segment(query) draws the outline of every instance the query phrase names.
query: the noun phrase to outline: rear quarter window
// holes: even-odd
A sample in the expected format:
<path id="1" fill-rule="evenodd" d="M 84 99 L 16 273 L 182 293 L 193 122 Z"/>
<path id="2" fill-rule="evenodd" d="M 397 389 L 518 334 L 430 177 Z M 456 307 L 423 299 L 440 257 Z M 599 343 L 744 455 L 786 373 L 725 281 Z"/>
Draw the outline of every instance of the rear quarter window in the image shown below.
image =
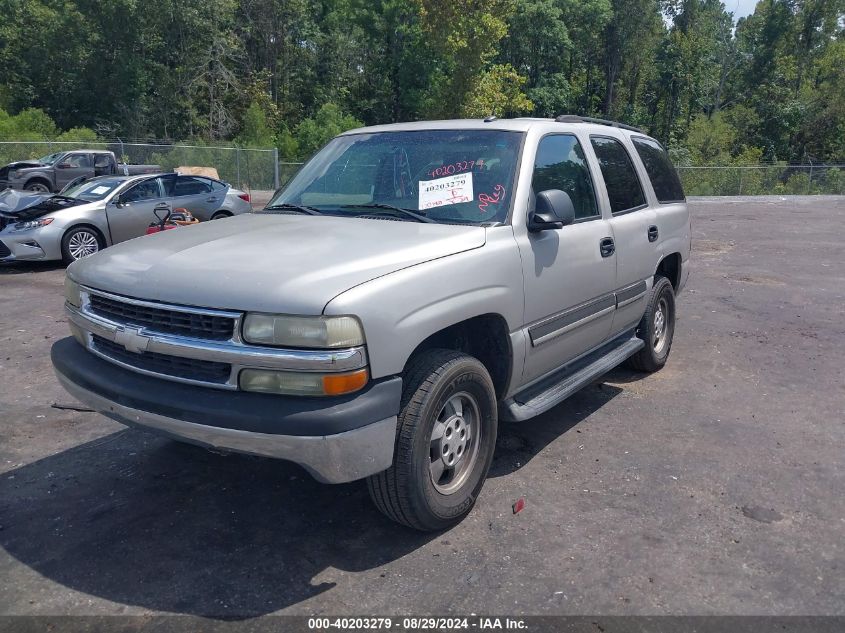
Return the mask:
<path id="1" fill-rule="evenodd" d="M 679 202 L 685 200 L 685 195 L 679 177 L 666 152 L 659 143 L 651 139 L 633 137 L 632 141 L 637 152 L 642 161 L 653 187 L 656 197 L 660 203 Z"/>

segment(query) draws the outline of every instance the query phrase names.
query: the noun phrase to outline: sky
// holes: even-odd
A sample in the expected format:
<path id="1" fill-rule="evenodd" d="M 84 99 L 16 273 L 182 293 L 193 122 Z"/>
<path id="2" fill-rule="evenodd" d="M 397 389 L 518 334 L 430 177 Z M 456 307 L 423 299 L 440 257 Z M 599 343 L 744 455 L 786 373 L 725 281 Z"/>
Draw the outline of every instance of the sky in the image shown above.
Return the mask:
<path id="1" fill-rule="evenodd" d="M 725 6 L 726 10 L 733 13 L 735 21 L 742 17 L 752 14 L 757 3 L 757 0 L 721 0 Z"/>

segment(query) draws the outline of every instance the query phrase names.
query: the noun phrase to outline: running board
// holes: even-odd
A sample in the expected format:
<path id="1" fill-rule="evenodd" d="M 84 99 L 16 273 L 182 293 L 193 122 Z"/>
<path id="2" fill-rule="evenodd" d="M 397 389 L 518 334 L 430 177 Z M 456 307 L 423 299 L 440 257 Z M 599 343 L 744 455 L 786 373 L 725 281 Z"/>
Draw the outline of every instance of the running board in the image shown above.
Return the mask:
<path id="1" fill-rule="evenodd" d="M 500 419 L 506 421 L 521 421 L 529 419 L 547 411 L 563 401 L 597 378 L 617 366 L 644 347 L 644 341 L 635 337 L 625 337 L 611 342 L 585 358 L 574 361 L 548 377 L 501 403 L 499 411 Z"/>

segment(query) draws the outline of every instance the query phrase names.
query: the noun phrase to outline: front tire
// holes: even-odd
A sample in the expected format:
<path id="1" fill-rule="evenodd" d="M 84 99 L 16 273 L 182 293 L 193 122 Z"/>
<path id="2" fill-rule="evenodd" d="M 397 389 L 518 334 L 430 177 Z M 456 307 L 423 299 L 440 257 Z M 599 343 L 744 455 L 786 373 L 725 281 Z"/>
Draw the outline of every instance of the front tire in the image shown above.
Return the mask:
<path id="1" fill-rule="evenodd" d="M 35 193 L 42 193 L 47 194 L 51 193 L 49 186 L 44 183 L 40 181 L 35 181 L 26 184 L 25 190 Z"/>
<path id="2" fill-rule="evenodd" d="M 423 531 L 441 530 L 458 523 L 470 512 L 486 479 L 495 448 L 497 428 L 497 410 L 495 392 L 490 376 L 483 364 L 473 357 L 452 350 L 436 349 L 424 352 L 413 359 L 405 373 L 393 465 L 389 469 L 368 478 L 368 488 L 372 499 L 381 512 L 396 522 Z"/>
<path id="3" fill-rule="evenodd" d="M 72 228 L 65 233 L 62 239 L 61 248 L 63 261 L 68 264 L 98 252 L 103 246 L 102 240 L 96 230 L 86 226 Z"/>
<path id="4" fill-rule="evenodd" d="M 646 311 L 637 329 L 637 336 L 645 342 L 645 347 L 629 359 L 629 365 L 636 370 L 650 372 L 655 372 L 662 368 L 668 359 L 672 344 L 675 326 L 675 298 L 674 289 L 671 283 L 666 277 L 656 276 Z"/>

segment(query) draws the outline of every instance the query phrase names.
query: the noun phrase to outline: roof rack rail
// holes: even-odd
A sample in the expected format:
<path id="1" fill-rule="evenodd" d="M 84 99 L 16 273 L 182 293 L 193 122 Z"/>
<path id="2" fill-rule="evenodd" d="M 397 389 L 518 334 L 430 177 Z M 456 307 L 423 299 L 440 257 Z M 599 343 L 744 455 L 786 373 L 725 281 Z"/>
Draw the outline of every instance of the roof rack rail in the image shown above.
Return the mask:
<path id="1" fill-rule="evenodd" d="M 578 115 L 566 114 L 556 116 L 555 121 L 565 123 L 577 123 L 581 122 L 586 123 L 591 123 L 605 125 L 636 132 L 646 134 L 646 132 L 639 128 L 622 123 L 599 118 L 589 117 L 583 117 Z"/>

